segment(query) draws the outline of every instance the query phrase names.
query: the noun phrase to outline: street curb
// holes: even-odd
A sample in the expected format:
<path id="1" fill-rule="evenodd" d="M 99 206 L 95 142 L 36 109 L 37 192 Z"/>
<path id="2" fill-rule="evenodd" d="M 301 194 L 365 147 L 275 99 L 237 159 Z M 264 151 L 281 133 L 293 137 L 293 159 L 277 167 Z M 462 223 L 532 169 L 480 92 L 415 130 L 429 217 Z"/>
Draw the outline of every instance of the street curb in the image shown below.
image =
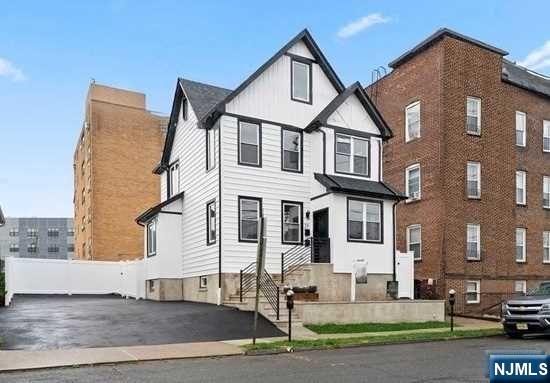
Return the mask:
<path id="1" fill-rule="evenodd" d="M 393 345 L 400 345 L 422 343 L 453 341 L 485 338 L 506 336 L 503 334 L 485 335 L 458 338 L 440 339 L 413 340 L 407 341 L 383 342 L 358 344 L 354 344 L 338 346 L 325 346 L 315 347 L 293 348 L 291 350 L 285 349 L 261 350 L 252 350 L 243 352 L 245 356 L 258 356 L 271 355 L 286 354 L 296 352 L 331 350 L 351 348 L 371 347 Z"/>

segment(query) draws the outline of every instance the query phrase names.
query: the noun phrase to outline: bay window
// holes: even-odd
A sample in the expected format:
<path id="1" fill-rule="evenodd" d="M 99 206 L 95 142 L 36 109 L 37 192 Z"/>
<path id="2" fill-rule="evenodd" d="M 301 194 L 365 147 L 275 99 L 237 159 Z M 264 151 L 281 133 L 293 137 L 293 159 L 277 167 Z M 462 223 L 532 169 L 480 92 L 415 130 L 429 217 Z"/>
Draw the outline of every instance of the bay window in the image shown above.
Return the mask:
<path id="1" fill-rule="evenodd" d="M 383 215 L 382 210 L 383 206 L 382 202 L 370 200 L 364 200 L 348 198 L 348 215 L 347 219 L 348 223 L 348 241 L 372 242 L 383 243 L 382 233 Z"/>

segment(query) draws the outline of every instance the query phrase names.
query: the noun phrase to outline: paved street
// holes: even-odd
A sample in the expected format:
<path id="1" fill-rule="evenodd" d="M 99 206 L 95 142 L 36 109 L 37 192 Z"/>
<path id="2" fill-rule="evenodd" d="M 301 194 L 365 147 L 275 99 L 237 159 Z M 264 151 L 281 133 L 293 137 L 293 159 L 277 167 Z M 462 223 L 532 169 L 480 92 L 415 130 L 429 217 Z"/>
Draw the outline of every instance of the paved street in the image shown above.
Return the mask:
<path id="1" fill-rule="evenodd" d="M 525 340 L 511 340 L 504 337 L 401 345 L 377 346 L 328 351 L 318 351 L 266 356 L 216 358 L 114 365 L 80 368 L 73 368 L 17 373 L 8 373 L 0 375 L 0 382 L 202 382 L 277 382 L 385 382 L 478 382 L 487 381 L 484 377 L 485 360 L 484 351 L 490 349 L 542 349 L 550 353 L 550 343 L 547 339 Z"/>

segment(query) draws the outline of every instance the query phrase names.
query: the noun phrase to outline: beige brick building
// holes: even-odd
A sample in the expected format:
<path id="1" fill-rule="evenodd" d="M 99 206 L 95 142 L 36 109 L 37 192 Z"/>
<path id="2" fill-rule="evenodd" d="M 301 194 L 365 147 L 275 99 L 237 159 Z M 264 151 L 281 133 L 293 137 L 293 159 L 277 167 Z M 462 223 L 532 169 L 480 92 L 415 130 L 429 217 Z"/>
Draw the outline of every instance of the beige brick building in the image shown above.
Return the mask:
<path id="1" fill-rule="evenodd" d="M 91 260 L 113 261 L 137 258 L 143 256 L 143 232 L 133 219 L 142 211 L 158 202 L 160 194 L 158 181 L 152 171 L 159 159 L 164 143 L 166 119 L 147 110 L 145 95 L 141 93 L 109 87 L 91 82 L 86 100 L 84 122 L 74 153 L 74 192 L 75 258 Z"/>

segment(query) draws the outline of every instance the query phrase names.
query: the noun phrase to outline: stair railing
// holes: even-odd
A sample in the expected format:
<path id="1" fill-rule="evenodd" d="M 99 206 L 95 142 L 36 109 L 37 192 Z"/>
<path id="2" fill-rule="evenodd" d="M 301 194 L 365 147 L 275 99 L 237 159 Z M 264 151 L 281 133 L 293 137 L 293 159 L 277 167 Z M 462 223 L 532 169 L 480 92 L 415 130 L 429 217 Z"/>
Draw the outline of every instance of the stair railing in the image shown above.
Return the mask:
<path id="1" fill-rule="evenodd" d="M 269 273 L 264 269 L 260 282 L 260 290 L 268 302 L 276 313 L 276 319 L 279 320 L 280 316 L 280 287 L 275 282 Z M 240 298 L 240 302 L 243 302 L 243 298 L 245 294 L 255 289 L 256 287 L 256 262 L 253 262 L 245 268 L 240 270 L 240 289 L 239 294 Z"/>
<path id="2" fill-rule="evenodd" d="M 311 263 L 312 259 L 311 241 L 308 238 L 303 245 L 298 245 L 291 248 L 287 251 L 281 254 L 281 283 L 284 284 L 285 276 L 291 273 L 299 268 L 303 265 Z"/>

